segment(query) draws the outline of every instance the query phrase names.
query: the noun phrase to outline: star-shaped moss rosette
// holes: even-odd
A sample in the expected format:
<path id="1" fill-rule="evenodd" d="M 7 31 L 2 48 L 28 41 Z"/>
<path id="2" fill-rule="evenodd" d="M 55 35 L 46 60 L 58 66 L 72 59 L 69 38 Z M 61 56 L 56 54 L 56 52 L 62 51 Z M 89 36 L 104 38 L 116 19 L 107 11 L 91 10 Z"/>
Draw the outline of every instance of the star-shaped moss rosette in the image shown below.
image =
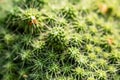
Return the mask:
<path id="1" fill-rule="evenodd" d="M 36 9 L 31 8 L 29 9 L 24 10 L 20 8 L 17 8 L 17 10 L 13 10 L 13 12 L 10 12 L 9 16 L 8 14 L 9 19 L 7 21 L 8 27 L 12 29 L 13 31 L 17 31 L 21 33 L 31 33 L 31 34 L 35 33 L 40 32 L 41 24 L 40 25 L 40 20 L 37 18 L 40 16 L 40 12 Z"/>

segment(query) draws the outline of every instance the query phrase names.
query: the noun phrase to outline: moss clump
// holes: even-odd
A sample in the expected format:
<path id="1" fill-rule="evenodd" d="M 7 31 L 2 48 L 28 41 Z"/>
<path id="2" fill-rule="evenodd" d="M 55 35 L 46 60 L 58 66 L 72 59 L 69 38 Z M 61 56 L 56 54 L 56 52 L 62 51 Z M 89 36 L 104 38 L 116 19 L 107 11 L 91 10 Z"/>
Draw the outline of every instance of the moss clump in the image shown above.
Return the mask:
<path id="1" fill-rule="evenodd" d="M 37 9 L 30 8 L 30 9 L 23 10 L 23 9 L 18 8 L 16 9 L 15 9 L 11 12 L 8 14 L 8 18 L 9 17 L 7 21 L 8 27 L 12 29 L 12 30 L 17 32 L 18 30 L 20 34 L 21 33 L 31 33 L 31 34 L 35 33 L 40 32 L 40 27 L 41 29 L 40 22 L 38 19 L 38 16 L 40 16 L 40 14 Z"/>
<path id="2" fill-rule="evenodd" d="M 63 0 L 65 1 L 57 0 L 24 0 L 23 2 L 20 0 L 11 0 L 11 3 L 15 4 L 14 9 L 10 10 L 7 10 L 6 17 L 2 20 L 0 20 L 2 22 L 0 26 L 0 80 L 120 80 L 120 52 L 119 47 L 120 49 L 120 42 L 119 44 L 120 39 L 119 35 L 120 35 L 119 27 L 120 17 L 118 11 L 120 6 L 118 5 L 120 2 L 119 0 L 109 0 L 111 1 L 104 0 L 100 1 L 92 0 L 91 1 L 87 0 Z M 114 5 L 112 5 L 108 2 L 113 2 Z M 27 6 L 27 8 L 24 7 Z"/>
<path id="3" fill-rule="evenodd" d="M 51 49 L 58 51 L 64 50 L 65 49 L 67 45 L 67 41 L 65 31 L 62 27 L 55 27 L 51 29 L 48 34 L 46 41 L 46 46 L 47 46 Z"/>

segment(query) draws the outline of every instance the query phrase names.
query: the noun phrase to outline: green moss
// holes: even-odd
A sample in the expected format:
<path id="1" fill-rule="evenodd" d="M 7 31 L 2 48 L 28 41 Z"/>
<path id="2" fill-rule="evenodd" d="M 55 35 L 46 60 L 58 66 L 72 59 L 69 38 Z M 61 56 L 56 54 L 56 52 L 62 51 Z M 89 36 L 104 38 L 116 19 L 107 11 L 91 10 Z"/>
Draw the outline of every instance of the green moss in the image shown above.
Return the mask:
<path id="1" fill-rule="evenodd" d="M 62 27 L 56 27 L 52 28 L 48 34 L 46 41 L 46 45 L 51 49 L 53 49 L 59 51 L 64 50 L 65 49 L 67 45 L 67 41 L 65 31 Z"/>
<path id="2" fill-rule="evenodd" d="M 4 9 L 6 13 L 5 12 L 6 17 L 0 18 L 0 22 L 2 22 L 0 26 L 0 80 L 119 80 L 120 78 L 120 50 L 119 52 L 120 44 L 120 36 L 119 38 L 120 33 L 119 29 L 120 23 L 119 8 L 120 0 L 109 0 L 111 1 L 103 0 L 96 1 L 94 0 L 63 0 L 65 1 L 59 0 L 23 0 L 25 1 L 17 0 L 11 0 L 11 3 L 7 3 L 10 5 L 12 2 L 14 8 Z M 0 7 L 3 11 L 3 8 L 1 4 Z"/>

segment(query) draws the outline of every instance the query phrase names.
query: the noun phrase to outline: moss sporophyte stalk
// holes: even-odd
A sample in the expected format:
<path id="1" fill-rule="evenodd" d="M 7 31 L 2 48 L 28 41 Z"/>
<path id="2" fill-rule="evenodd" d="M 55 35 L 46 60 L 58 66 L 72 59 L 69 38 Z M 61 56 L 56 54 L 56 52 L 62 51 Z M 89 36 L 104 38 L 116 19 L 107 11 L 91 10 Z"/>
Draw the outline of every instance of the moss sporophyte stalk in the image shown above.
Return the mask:
<path id="1" fill-rule="evenodd" d="M 120 6 L 120 1 L 118 0 L 63 0 L 23 0 L 25 1 L 17 0 L 10 0 L 10 2 L 5 1 L 5 5 L 9 5 L 7 10 L 4 8 L 0 1 L 0 6 L 1 14 L 6 16 L 0 17 L 0 72 L 0 80 L 120 80 L 120 36 L 120 14 L 119 10 Z"/>

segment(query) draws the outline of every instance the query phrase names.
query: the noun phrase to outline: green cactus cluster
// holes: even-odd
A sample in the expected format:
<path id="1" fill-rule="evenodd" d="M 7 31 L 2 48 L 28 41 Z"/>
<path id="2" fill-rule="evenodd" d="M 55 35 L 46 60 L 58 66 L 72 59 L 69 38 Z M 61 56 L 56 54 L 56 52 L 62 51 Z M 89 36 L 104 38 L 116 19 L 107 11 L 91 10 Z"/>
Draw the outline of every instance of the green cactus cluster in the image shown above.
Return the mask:
<path id="1" fill-rule="evenodd" d="M 10 5 L 14 7 L 9 10 L 4 11 L 6 15 L 1 21 L 0 30 L 0 80 L 120 80 L 120 36 L 120 11 L 119 13 L 120 5 L 120 1 L 118 0 L 61 0 L 11 0 L 11 2 L 16 5 Z M 1 4 L 0 8 L 2 8 Z"/>

